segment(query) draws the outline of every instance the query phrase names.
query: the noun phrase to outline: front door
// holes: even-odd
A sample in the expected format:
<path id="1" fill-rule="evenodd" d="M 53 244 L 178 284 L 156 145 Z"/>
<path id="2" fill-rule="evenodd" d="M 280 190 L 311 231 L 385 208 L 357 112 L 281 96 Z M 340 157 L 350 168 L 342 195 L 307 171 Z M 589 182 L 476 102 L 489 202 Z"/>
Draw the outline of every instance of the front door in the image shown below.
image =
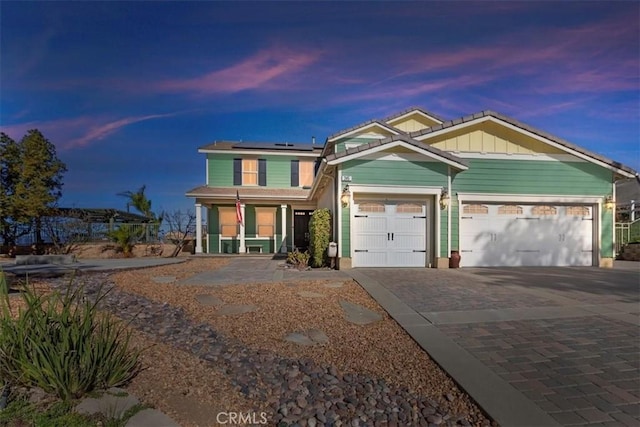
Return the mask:
<path id="1" fill-rule="evenodd" d="M 303 252 L 307 250 L 309 246 L 309 222 L 313 211 L 300 210 L 296 210 L 294 213 L 294 247 L 300 251 Z"/>

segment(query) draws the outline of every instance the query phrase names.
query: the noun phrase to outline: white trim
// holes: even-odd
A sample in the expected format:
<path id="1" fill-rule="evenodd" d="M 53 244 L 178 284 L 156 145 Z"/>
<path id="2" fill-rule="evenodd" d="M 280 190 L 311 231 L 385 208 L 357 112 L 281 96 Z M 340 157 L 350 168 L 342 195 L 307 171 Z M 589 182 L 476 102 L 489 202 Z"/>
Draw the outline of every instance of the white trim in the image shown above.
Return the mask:
<path id="1" fill-rule="evenodd" d="M 436 263 L 437 265 L 437 259 L 441 257 L 441 244 L 440 240 L 441 236 L 441 218 L 440 201 L 441 187 L 440 191 L 435 194 L 434 210 L 435 214 L 434 213 L 435 231 L 435 240 L 434 244 L 435 248 L 434 248 Z"/>
<path id="2" fill-rule="evenodd" d="M 287 204 L 280 204 L 281 212 L 281 230 L 282 236 L 280 253 L 287 253 L 287 246 L 286 241 L 287 235 L 286 224 Z M 274 252 L 277 252 L 277 248 L 274 248 Z M 274 221 L 275 223 L 275 218 Z"/>
<path id="3" fill-rule="evenodd" d="M 612 213 L 612 253 L 611 257 L 615 259 L 616 254 L 615 253 L 616 241 L 615 236 L 616 238 L 616 208 L 616 186 L 615 181 L 612 184 L 612 198 L 613 202 Z M 631 214 L 634 215 L 633 204 L 631 207 Z"/>
<path id="4" fill-rule="evenodd" d="M 399 194 L 430 195 L 439 195 L 441 193 L 442 187 L 438 186 L 423 186 L 417 187 L 389 185 L 378 185 L 348 184 L 352 195 L 355 193 L 362 193 Z"/>
<path id="5" fill-rule="evenodd" d="M 417 136 L 413 138 L 419 141 L 423 141 L 453 131 L 457 131 L 464 128 L 482 123 L 486 121 L 490 121 L 525 135 L 587 161 L 593 163 L 617 173 L 625 177 L 630 178 L 634 177 L 634 174 L 624 171 L 599 160 L 558 143 L 517 126 L 492 116 L 485 116 L 480 118 L 471 120 L 470 121 L 454 125 L 440 130 Z"/>
<path id="6" fill-rule="evenodd" d="M 352 135 L 364 130 L 371 128 L 375 128 L 375 127 L 389 131 L 392 135 L 399 135 L 399 132 L 391 128 L 376 122 L 372 123 L 369 123 L 347 132 L 339 134 L 329 139 L 328 138 L 328 142 L 333 142 L 341 138 L 344 138 Z"/>
<path id="7" fill-rule="evenodd" d="M 241 214 L 243 222 L 239 224 L 240 231 L 239 238 L 239 248 L 238 252 L 241 253 L 246 253 L 245 230 L 246 217 L 245 210 L 245 203 L 241 203 Z"/>
<path id="8" fill-rule="evenodd" d="M 340 186 L 342 182 L 342 171 L 340 167 L 338 167 L 336 173 L 336 178 L 335 182 L 338 184 L 333 184 L 338 186 L 338 190 L 334 196 L 334 204 L 335 202 L 337 207 L 336 211 L 336 215 L 338 219 L 337 224 L 337 232 L 338 254 L 337 258 L 341 258 L 342 250 L 343 250 L 342 246 L 343 240 L 342 231 L 343 213 L 342 208 L 342 204 L 340 200 L 342 189 Z M 350 257 L 352 252 L 351 243 L 351 218 L 349 218 L 350 226 L 350 252 L 349 250 Z"/>
<path id="9" fill-rule="evenodd" d="M 447 253 L 450 254 L 452 249 L 451 246 L 452 235 L 451 230 L 452 225 L 451 210 L 453 196 L 452 195 L 452 184 L 451 169 L 452 168 L 448 167 L 447 182 L 447 190 L 449 198 L 449 202 L 447 208 Z"/>
<path id="10" fill-rule="evenodd" d="M 199 254 L 203 252 L 202 243 L 202 212 L 201 207 L 203 206 L 199 203 L 195 203 L 196 225 L 196 240 L 195 253 Z"/>
<path id="11" fill-rule="evenodd" d="M 205 181 L 206 185 L 209 185 L 209 159 L 207 155 L 206 160 L 206 166 Z"/>
<path id="12" fill-rule="evenodd" d="M 262 156 L 266 155 L 283 156 L 312 157 L 316 158 L 320 157 L 320 152 L 301 152 L 293 150 L 282 150 L 283 152 L 278 151 L 280 150 L 271 150 L 267 149 L 263 150 L 221 150 L 203 149 L 199 149 L 198 152 L 200 153 L 223 154 L 246 155 L 244 154 Z"/>
<path id="13" fill-rule="evenodd" d="M 364 156 L 397 147 L 403 147 L 418 153 L 422 153 L 426 156 L 436 159 L 436 160 L 455 167 L 461 170 L 467 170 L 468 167 L 460 163 L 450 160 L 424 149 L 400 140 L 401 141 L 394 141 L 386 144 L 382 144 L 372 148 L 362 151 L 346 155 L 327 162 L 328 165 L 336 165 L 351 160 L 363 157 Z"/>
<path id="14" fill-rule="evenodd" d="M 578 196 L 556 195 L 542 195 L 520 194 L 507 194 L 485 193 L 457 193 L 459 204 L 469 201 L 498 202 L 540 203 L 575 204 L 597 204 L 602 202 L 603 197 L 593 196 Z"/>
<path id="15" fill-rule="evenodd" d="M 579 162 L 587 162 L 586 160 L 578 158 L 576 156 L 569 154 L 556 154 L 536 153 L 532 154 L 512 153 L 491 153 L 469 152 L 447 151 L 458 157 L 466 159 L 474 159 L 519 160 L 548 161 Z"/>
<path id="16" fill-rule="evenodd" d="M 441 161 L 431 158 L 425 159 L 425 155 L 421 153 L 387 153 L 383 151 L 369 154 L 362 155 L 361 159 L 370 160 L 399 161 L 414 161 L 425 162 L 438 163 Z"/>

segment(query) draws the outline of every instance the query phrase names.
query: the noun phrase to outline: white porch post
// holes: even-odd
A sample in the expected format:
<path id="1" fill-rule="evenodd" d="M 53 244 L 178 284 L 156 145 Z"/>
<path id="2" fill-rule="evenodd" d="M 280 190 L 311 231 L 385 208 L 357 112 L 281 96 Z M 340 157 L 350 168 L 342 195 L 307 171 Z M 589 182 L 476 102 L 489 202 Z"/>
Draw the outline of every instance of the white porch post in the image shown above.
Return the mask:
<path id="1" fill-rule="evenodd" d="M 246 219 L 245 214 L 245 204 L 241 202 L 241 214 L 243 221 L 240 225 L 239 251 L 239 253 L 246 253 L 245 234 L 245 225 L 244 223 Z"/>
<path id="2" fill-rule="evenodd" d="M 281 223 L 282 237 L 280 253 L 287 253 L 287 245 L 286 241 L 287 235 L 286 223 L 287 205 L 283 204 L 281 206 Z"/>
<path id="3" fill-rule="evenodd" d="M 196 240 L 195 253 L 203 253 L 202 240 L 202 214 L 201 209 L 202 205 L 199 203 L 195 203 L 196 223 Z"/>

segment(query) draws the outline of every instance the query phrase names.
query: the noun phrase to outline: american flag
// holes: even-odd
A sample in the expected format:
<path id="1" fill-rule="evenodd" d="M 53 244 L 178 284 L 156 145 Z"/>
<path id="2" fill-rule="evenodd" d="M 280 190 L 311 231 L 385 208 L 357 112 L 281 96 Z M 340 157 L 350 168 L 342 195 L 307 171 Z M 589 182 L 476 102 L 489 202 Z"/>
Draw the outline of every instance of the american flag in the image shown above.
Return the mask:
<path id="1" fill-rule="evenodd" d="M 236 217 L 238 225 L 243 223 L 243 219 L 242 215 L 240 197 L 239 198 L 239 193 L 237 190 L 236 199 Z"/>

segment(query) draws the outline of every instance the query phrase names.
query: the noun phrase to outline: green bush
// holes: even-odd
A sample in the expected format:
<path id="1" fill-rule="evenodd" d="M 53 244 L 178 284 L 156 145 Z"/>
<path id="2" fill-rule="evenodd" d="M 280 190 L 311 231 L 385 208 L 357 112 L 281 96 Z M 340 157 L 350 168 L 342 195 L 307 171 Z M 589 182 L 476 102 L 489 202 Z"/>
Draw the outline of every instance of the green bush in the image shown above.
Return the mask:
<path id="1" fill-rule="evenodd" d="M 315 267 L 320 267 L 325 265 L 326 251 L 329 245 L 331 234 L 331 214 L 329 209 L 323 208 L 314 211 L 309 223 L 310 239 L 310 250 L 312 258 L 312 265 Z"/>
<path id="2" fill-rule="evenodd" d="M 9 312 L 9 298 L 3 298 L 0 323 L 0 377 L 11 384 L 29 387 L 36 386 L 66 401 L 80 397 L 93 390 L 126 384 L 140 372 L 139 356 L 142 350 L 132 350 L 129 345 L 131 333 L 125 326 L 97 309 L 99 303 L 106 295 L 101 288 L 94 303 L 84 299 L 84 286 L 74 287 L 70 284 L 65 293 L 55 292 L 45 296 L 27 285 L 22 294 L 27 309 L 20 310 L 16 319 L 12 319 Z"/>
<path id="3" fill-rule="evenodd" d="M 309 251 L 301 252 L 297 250 L 293 252 L 289 252 L 287 255 L 287 263 L 296 266 L 298 269 L 303 270 L 307 268 L 309 264 L 310 256 Z"/>
<path id="4" fill-rule="evenodd" d="M 135 245 L 140 239 L 145 231 L 141 229 L 137 230 L 130 226 L 122 225 L 107 234 L 110 240 L 114 242 L 118 249 L 127 258 L 132 256 L 132 251 Z"/>

